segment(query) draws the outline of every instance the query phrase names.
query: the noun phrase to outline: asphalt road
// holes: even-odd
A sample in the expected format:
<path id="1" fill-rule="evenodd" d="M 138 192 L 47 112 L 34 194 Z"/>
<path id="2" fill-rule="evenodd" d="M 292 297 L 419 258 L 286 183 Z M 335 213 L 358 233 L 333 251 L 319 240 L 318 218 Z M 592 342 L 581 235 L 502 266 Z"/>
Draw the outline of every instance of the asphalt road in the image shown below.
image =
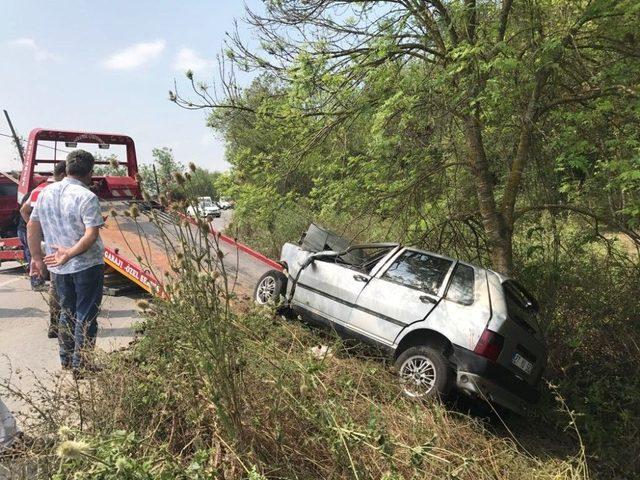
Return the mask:
<path id="1" fill-rule="evenodd" d="M 45 293 L 31 291 L 29 280 L 23 269 L 14 262 L 6 262 L 0 268 L 0 384 L 10 383 L 11 387 L 27 393 L 34 393 L 39 383 L 47 385 L 56 380 L 55 376 L 60 370 L 57 339 L 47 339 L 48 313 L 48 306 Z M 97 348 L 107 352 L 127 345 L 135 336 L 131 326 L 139 318 L 136 311 L 135 299 L 130 297 L 104 297 L 101 313 L 98 320 L 99 328 L 97 343 Z M 18 399 L 10 397 L 0 386 L 0 396 L 9 409 L 15 412 L 25 413 L 26 404 Z"/>
<path id="2" fill-rule="evenodd" d="M 23 269 L 15 262 L 5 262 L 0 268 L 0 384 L 9 383 L 14 388 L 27 393 L 35 393 L 39 384 L 50 385 L 54 382 L 71 381 L 70 375 L 61 372 L 59 361 L 57 340 L 47 338 L 48 310 L 45 293 L 33 292 L 30 288 L 29 281 Z M 139 295 L 116 297 L 104 296 L 101 313 L 98 319 L 99 328 L 96 346 L 98 350 L 108 352 L 127 346 L 134 337 L 132 326 L 138 319 L 136 304 Z M 225 264 L 237 272 L 238 292 L 245 294 L 251 291 L 258 277 L 270 268 L 252 257 L 228 245 L 221 243 L 221 249 L 225 254 Z M 11 411 L 15 412 L 20 426 L 20 415 L 27 412 L 27 405 L 22 401 L 7 395 L 0 386 L 0 397 Z M 213 221 L 213 227 L 222 232 L 230 220 L 233 211 L 224 211 L 222 217 Z"/>

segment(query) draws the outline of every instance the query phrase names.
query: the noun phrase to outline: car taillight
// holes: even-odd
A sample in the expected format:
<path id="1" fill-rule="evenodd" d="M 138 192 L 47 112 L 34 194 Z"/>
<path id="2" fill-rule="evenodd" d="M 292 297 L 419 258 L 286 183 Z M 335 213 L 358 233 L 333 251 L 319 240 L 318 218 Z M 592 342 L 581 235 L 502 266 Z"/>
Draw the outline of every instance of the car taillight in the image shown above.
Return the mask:
<path id="1" fill-rule="evenodd" d="M 474 350 L 475 353 L 496 362 L 503 347 L 504 339 L 500 334 L 487 329 L 485 329 L 482 334 Z"/>

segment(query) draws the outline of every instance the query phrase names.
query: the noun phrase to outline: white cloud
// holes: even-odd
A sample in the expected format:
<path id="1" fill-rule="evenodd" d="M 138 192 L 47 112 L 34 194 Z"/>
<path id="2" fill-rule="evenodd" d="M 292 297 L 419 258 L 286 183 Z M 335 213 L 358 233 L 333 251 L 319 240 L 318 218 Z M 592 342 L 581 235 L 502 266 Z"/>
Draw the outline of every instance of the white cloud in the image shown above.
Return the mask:
<path id="1" fill-rule="evenodd" d="M 36 60 L 40 62 L 49 61 L 59 61 L 60 57 L 54 54 L 39 46 L 34 39 L 30 38 L 19 38 L 7 42 L 10 46 L 27 50 L 31 52 Z"/>
<path id="2" fill-rule="evenodd" d="M 165 47 L 165 40 L 156 40 L 152 42 L 145 42 L 134 44 L 120 51 L 114 53 L 101 63 L 105 68 L 113 70 L 127 70 L 136 68 L 148 63 L 160 56 Z"/>
<path id="3" fill-rule="evenodd" d="M 182 48 L 175 57 L 173 65 L 174 69 L 183 72 L 190 70 L 197 72 L 202 72 L 212 67 L 215 62 L 211 60 L 201 57 L 198 53 L 191 49 L 187 48 Z"/>

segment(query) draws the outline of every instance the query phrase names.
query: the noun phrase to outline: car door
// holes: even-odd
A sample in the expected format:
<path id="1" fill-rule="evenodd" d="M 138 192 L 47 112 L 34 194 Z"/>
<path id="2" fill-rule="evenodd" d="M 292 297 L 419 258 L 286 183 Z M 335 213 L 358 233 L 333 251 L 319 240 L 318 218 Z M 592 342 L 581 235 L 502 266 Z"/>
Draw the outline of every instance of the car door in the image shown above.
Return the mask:
<path id="1" fill-rule="evenodd" d="M 403 328 L 425 318 L 440 300 L 442 291 L 452 267 L 453 261 L 433 254 L 405 248 L 386 267 L 369 280 L 357 299 L 356 305 L 349 318 L 349 329 L 366 336 L 375 342 L 390 346 Z"/>
<path id="2" fill-rule="evenodd" d="M 333 260 L 316 260 L 302 271 L 298 279 L 293 300 L 296 304 L 312 312 L 340 325 L 345 325 L 351 313 L 352 308 L 369 277 L 337 263 Z"/>
<path id="3" fill-rule="evenodd" d="M 491 315 L 491 308 L 485 271 L 462 262 L 457 262 L 449 279 L 447 288 L 441 300 L 428 317 L 426 326 L 441 333 L 453 343 L 473 351 Z"/>
<path id="4" fill-rule="evenodd" d="M 301 272 L 297 282 L 293 300 L 298 305 L 342 326 L 346 325 L 352 310 L 361 291 L 369 280 L 400 248 L 397 244 L 371 244 L 352 248 L 346 254 L 336 258 L 318 259 Z"/>

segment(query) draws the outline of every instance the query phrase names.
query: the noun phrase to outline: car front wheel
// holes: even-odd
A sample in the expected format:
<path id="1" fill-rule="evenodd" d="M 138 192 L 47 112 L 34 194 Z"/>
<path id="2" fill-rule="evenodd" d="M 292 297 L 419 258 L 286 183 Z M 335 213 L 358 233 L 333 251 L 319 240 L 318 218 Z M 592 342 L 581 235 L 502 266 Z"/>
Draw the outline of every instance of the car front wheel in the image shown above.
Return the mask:
<path id="1" fill-rule="evenodd" d="M 258 304 L 265 305 L 271 302 L 278 304 L 285 295 L 287 278 L 282 272 L 275 270 L 270 270 L 261 277 L 256 286 L 254 292 L 254 301 Z"/>
<path id="2" fill-rule="evenodd" d="M 451 388 L 453 373 L 443 353 L 431 347 L 425 346 L 417 346 L 406 349 L 397 359 L 395 364 L 405 395 L 414 398 L 428 398 L 446 395 Z"/>

